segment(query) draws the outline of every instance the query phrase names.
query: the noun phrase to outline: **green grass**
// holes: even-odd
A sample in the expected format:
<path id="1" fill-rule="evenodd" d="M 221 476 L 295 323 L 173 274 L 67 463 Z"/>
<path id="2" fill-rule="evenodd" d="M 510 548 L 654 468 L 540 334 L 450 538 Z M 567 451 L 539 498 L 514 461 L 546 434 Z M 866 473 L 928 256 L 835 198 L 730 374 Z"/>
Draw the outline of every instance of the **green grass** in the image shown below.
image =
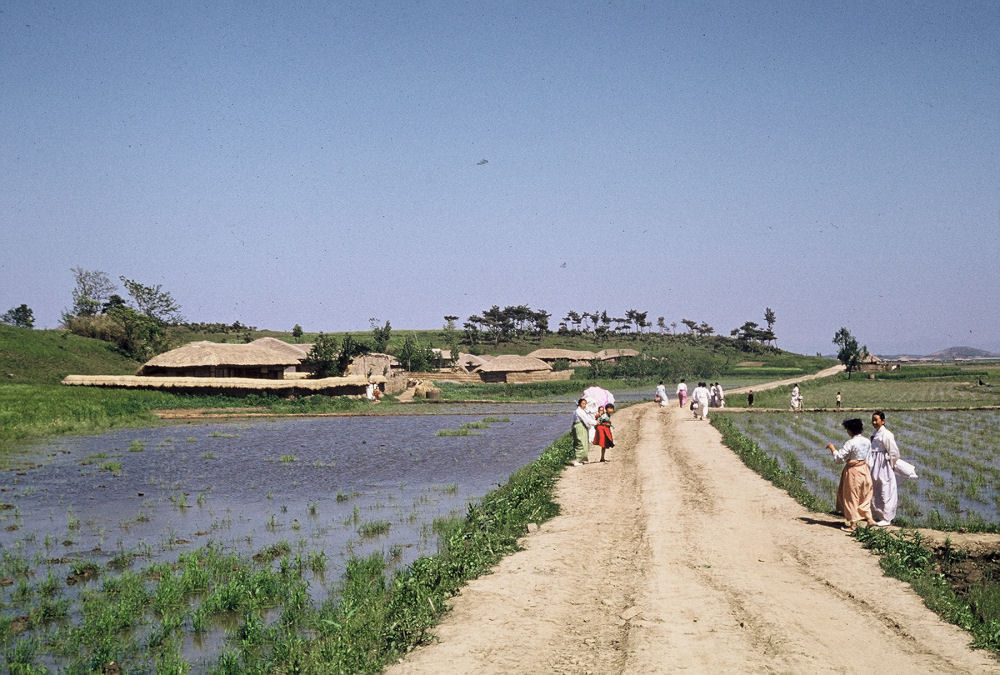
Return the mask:
<path id="1" fill-rule="evenodd" d="M 960 407 L 1000 405 L 1000 386 L 989 384 L 983 386 L 977 385 L 980 377 L 986 382 L 1000 381 L 1000 369 L 969 371 L 945 367 L 913 367 L 913 372 L 908 372 L 911 367 L 904 365 L 898 373 L 877 373 L 874 380 L 862 373 L 842 374 L 819 380 L 801 382 L 800 387 L 806 408 L 824 407 L 833 408 L 839 390 L 845 408 L 900 410 L 924 407 Z M 788 409 L 791 386 L 755 393 L 755 407 Z M 730 405 L 741 406 L 745 404 L 745 395 L 726 395 Z"/>
<path id="2" fill-rule="evenodd" d="M 997 580 L 986 580 L 972 586 L 964 595 L 959 593 L 949 584 L 946 575 L 937 571 L 948 564 L 949 551 L 937 555 L 927 547 L 918 532 L 902 530 L 897 533 L 875 528 L 858 528 L 855 535 L 862 544 L 880 557 L 880 564 L 886 575 L 906 581 L 921 596 L 928 607 L 950 622 L 970 632 L 974 638 L 974 645 L 1000 655 L 1000 587 Z"/>

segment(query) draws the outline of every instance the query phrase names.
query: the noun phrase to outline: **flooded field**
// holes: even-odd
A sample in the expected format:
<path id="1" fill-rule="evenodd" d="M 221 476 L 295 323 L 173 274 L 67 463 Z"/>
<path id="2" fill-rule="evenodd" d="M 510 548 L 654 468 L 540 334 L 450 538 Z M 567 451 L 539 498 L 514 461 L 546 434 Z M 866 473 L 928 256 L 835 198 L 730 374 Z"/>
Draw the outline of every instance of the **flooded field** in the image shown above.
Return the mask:
<path id="1" fill-rule="evenodd" d="M 349 558 L 380 551 L 396 569 L 436 550 L 435 519 L 465 513 L 468 504 L 505 481 L 512 472 L 537 458 L 543 449 L 569 428 L 571 405 L 561 402 L 539 405 L 434 406 L 435 414 L 375 417 L 335 417 L 176 425 L 46 441 L 19 453 L 17 469 L 4 470 L 0 496 L 0 617 L 6 621 L 10 643 L 20 631 L 9 629 L 16 617 L 30 612 L 51 580 L 59 581 L 59 595 L 74 604 L 107 575 L 175 561 L 186 553 L 207 546 L 249 557 L 284 550 L 312 561 L 307 593 L 320 603 L 334 590 Z M 219 636 L 185 648 L 186 657 L 196 661 L 210 658 L 223 639 Z M 87 566 L 97 571 L 92 577 L 76 573 Z"/>
<path id="2" fill-rule="evenodd" d="M 898 515 L 912 525 L 935 527 L 945 522 L 964 523 L 996 523 L 1000 518 L 1000 467 L 997 442 L 1000 437 L 1000 410 L 979 410 L 975 411 L 911 411 L 889 412 L 887 425 L 894 433 L 903 458 L 915 465 L 919 479 L 902 481 L 899 487 L 900 501 Z M 855 414 L 827 413 L 779 414 L 735 413 L 728 416 L 740 431 L 756 441 L 760 447 L 780 461 L 783 467 L 800 475 L 811 492 L 833 500 L 842 465 L 831 461 L 824 448 L 826 441 L 841 446 L 846 438 L 840 426 L 842 419 Z M 872 432 L 866 418 L 866 433 Z"/>

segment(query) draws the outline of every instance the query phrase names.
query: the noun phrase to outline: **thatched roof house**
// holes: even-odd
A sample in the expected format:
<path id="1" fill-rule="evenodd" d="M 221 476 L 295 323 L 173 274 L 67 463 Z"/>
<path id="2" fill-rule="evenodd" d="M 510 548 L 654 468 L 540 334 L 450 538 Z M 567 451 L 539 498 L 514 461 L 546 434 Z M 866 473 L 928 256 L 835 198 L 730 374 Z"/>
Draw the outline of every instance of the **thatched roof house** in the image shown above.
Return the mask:
<path id="1" fill-rule="evenodd" d="M 286 368 L 297 366 L 305 354 L 284 342 L 288 350 L 260 340 L 247 344 L 235 344 L 200 341 L 190 343 L 152 358 L 137 370 L 137 375 L 145 376 L 198 377 L 230 377 L 264 379 L 283 379 Z"/>
<path id="2" fill-rule="evenodd" d="M 597 355 L 593 352 L 584 350 L 575 350 L 552 348 L 543 348 L 531 352 L 527 356 L 539 359 L 551 364 L 559 360 L 567 360 L 571 366 L 576 365 L 588 365 Z"/>
<path id="3" fill-rule="evenodd" d="M 621 349 L 608 349 L 602 350 L 596 353 L 596 358 L 597 358 L 603 361 L 610 361 L 614 362 L 623 358 L 633 358 L 639 356 L 639 351 L 632 349 L 623 348 Z"/>
<path id="4" fill-rule="evenodd" d="M 552 370 L 550 365 L 539 359 L 531 357 L 514 355 L 500 355 L 478 367 L 478 372 L 482 380 L 486 382 L 505 382 L 530 381 L 534 379 L 547 379 L 545 378 L 531 377 L 540 374 L 547 376 Z M 572 371 L 564 371 L 570 375 Z"/>

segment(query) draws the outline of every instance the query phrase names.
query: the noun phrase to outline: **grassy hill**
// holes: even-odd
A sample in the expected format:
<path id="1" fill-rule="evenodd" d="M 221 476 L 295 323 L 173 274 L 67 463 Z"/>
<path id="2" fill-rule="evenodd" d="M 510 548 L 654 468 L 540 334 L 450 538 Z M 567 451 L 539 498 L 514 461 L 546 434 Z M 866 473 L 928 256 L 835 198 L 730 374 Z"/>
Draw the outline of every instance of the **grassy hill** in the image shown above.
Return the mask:
<path id="1" fill-rule="evenodd" d="M 140 364 L 123 356 L 109 343 L 94 339 L 81 337 L 64 330 L 37 330 L 0 325 L 0 383 L 58 384 L 67 374 L 134 374 Z"/>
<path id="2" fill-rule="evenodd" d="M 638 350 L 647 358 L 627 371 L 602 373 L 603 376 L 637 378 L 714 377 L 721 375 L 788 377 L 814 372 L 833 363 L 830 359 L 800 355 L 768 348 L 754 354 L 740 350 L 733 340 L 717 336 L 698 338 L 692 336 L 649 334 L 627 338 L 614 338 L 598 341 L 593 336 L 551 334 L 540 338 L 511 343 L 460 345 L 460 350 L 478 354 L 526 354 L 538 348 L 559 348 L 596 351 L 603 349 L 626 348 Z M 122 355 L 109 343 L 76 335 L 63 330 L 37 330 L 0 326 L 0 383 L 58 384 L 67 374 L 133 374 L 141 364 Z M 295 342 L 290 332 L 265 330 L 235 333 L 204 333 L 176 327 L 170 329 L 170 343 L 176 346 L 197 340 L 221 342 L 242 342 L 267 336 Z M 441 330 L 393 330 L 389 346 L 390 353 L 396 351 L 407 336 L 414 336 L 421 346 L 447 348 L 447 340 Z M 368 341 L 371 335 L 366 332 L 351 332 L 355 340 Z M 314 342 L 317 333 L 305 333 L 298 342 Z M 342 341 L 347 332 L 330 333 Z"/>

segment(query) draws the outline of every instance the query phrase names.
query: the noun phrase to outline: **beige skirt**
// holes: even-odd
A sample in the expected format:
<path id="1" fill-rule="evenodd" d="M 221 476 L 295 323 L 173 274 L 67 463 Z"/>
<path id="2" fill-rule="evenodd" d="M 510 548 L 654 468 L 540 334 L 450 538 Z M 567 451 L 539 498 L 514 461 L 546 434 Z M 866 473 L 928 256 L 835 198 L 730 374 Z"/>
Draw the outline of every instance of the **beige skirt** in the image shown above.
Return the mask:
<path id="1" fill-rule="evenodd" d="M 869 523 L 873 522 L 871 511 L 871 502 L 873 494 L 873 485 L 869 468 L 865 460 L 851 460 L 846 463 L 842 472 L 837 492 L 837 509 L 844 515 L 845 523 L 850 527 L 863 520 Z"/>

